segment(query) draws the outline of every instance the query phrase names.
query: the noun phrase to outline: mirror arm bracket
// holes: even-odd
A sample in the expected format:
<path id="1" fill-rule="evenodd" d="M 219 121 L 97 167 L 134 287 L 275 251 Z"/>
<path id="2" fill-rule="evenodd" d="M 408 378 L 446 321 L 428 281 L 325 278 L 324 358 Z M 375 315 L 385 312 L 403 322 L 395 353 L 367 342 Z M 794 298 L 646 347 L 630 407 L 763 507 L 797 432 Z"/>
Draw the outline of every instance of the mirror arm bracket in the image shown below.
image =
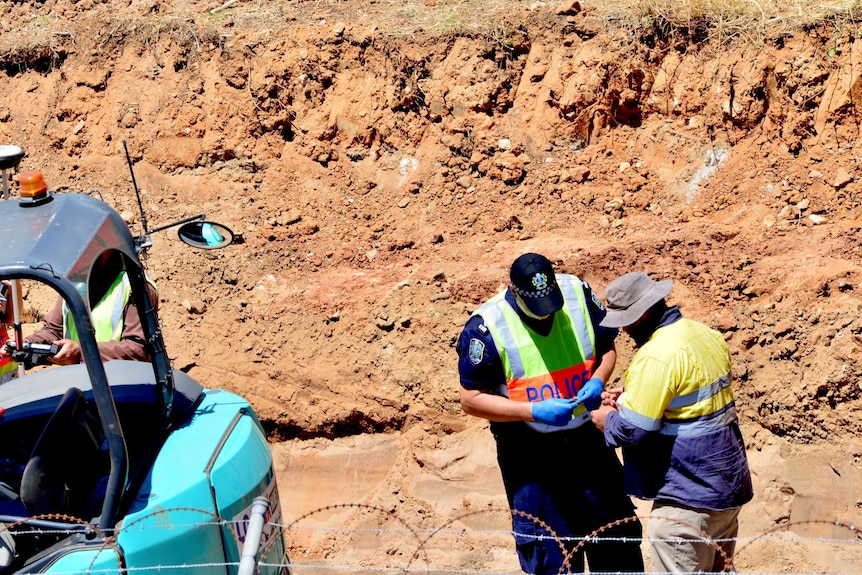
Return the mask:
<path id="1" fill-rule="evenodd" d="M 188 217 L 169 224 L 164 225 L 153 229 L 149 230 L 149 233 L 153 233 L 165 230 L 174 227 L 187 223 L 197 221 L 201 221 L 205 218 L 205 214 L 199 214 L 197 215 Z"/>

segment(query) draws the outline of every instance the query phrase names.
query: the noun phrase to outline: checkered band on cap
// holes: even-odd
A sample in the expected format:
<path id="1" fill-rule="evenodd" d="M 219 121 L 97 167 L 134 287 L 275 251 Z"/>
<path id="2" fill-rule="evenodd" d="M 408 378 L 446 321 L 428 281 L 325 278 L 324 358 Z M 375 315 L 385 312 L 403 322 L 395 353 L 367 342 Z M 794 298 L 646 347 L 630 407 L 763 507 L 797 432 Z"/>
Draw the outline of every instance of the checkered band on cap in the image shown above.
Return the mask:
<path id="1" fill-rule="evenodd" d="M 555 290 L 556 282 L 552 279 L 549 281 L 546 275 L 542 273 L 536 273 L 531 280 L 532 285 L 538 289 L 535 291 L 531 291 L 522 289 L 516 285 L 513 285 L 514 290 L 520 297 L 535 299 L 547 297 Z"/>

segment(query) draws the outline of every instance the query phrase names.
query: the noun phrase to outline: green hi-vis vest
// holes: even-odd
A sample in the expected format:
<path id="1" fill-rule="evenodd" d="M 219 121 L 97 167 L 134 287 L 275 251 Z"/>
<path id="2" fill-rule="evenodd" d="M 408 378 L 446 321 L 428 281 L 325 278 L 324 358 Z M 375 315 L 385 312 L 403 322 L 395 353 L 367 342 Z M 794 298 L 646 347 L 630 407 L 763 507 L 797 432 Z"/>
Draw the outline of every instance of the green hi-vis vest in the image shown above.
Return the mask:
<path id="1" fill-rule="evenodd" d="M 91 311 L 91 319 L 95 332 L 96 342 L 120 341 L 124 326 L 123 313 L 130 296 L 131 290 L 127 275 L 124 270 L 115 280 L 106 293 Z M 63 328 L 64 338 L 75 341 L 79 341 L 72 316 L 64 302 L 63 307 Z"/>
<path id="2" fill-rule="evenodd" d="M 557 275 L 556 280 L 563 294 L 564 306 L 555 314 L 551 331 L 547 336 L 542 336 L 528 327 L 505 299 L 505 291 L 498 294 L 479 307 L 472 315 L 480 315 L 491 333 L 505 372 L 507 383 L 499 392 L 512 400 L 532 402 L 553 398 L 573 398 L 586 381 L 590 379 L 595 361 L 595 336 L 581 281 L 572 275 Z M 572 420 L 566 426 L 554 426 L 533 422 L 527 424 L 542 433 L 577 428 L 590 419 L 589 412 L 580 404 L 573 412 Z"/>

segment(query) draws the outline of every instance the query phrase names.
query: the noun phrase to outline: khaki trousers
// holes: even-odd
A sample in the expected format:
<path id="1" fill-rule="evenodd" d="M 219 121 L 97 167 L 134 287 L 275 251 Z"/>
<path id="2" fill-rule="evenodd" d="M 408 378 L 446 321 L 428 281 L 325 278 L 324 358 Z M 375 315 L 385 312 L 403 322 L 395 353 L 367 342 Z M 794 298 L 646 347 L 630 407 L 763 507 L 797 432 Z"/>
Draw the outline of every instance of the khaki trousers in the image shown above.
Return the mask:
<path id="1" fill-rule="evenodd" d="M 647 522 L 647 534 L 650 543 L 652 567 L 655 572 L 679 573 L 720 572 L 724 570 L 726 564 L 731 564 L 738 530 L 738 522 L 739 508 L 720 511 L 687 508 L 682 506 L 655 502 Z M 717 547 L 724 551 L 724 555 L 717 551 Z"/>

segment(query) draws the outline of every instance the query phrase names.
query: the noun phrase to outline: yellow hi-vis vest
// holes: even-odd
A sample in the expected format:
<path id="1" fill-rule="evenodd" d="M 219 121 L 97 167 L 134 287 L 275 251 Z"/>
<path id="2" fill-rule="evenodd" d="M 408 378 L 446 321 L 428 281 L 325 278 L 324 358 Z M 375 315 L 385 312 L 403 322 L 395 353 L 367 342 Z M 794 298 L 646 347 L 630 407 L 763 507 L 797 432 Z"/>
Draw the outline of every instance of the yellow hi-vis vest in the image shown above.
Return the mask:
<path id="1" fill-rule="evenodd" d="M 120 341 L 124 326 L 124 310 L 130 296 L 131 291 L 128 278 L 124 270 L 115 280 L 106 293 L 91 311 L 91 319 L 95 332 L 96 342 Z M 72 316 L 64 302 L 63 307 L 63 328 L 64 338 L 75 341 L 79 341 Z"/>
<path id="2" fill-rule="evenodd" d="M 564 306 L 554 315 L 552 331 L 546 336 L 542 336 L 528 327 L 505 299 L 505 291 L 498 294 L 479 307 L 472 315 L 480 315 L 491 334 L 505 372 L 507 383 L 499 389 L 501 394 L 513 400 L 533 402 L 553 398 L 573 398 L 586 381 L 590 379 L 595 361 L 595 336 L 581 281 L 574 276 L 558 274 L 556 280 L 563 294 Z M 573 412 L 572 420 L 566 426 L 554 426 L 533 422 L 526 422 L 537 431 L 548 432 L 577 428 L 591 419 L 584 405 L 579 405 Z"/>

